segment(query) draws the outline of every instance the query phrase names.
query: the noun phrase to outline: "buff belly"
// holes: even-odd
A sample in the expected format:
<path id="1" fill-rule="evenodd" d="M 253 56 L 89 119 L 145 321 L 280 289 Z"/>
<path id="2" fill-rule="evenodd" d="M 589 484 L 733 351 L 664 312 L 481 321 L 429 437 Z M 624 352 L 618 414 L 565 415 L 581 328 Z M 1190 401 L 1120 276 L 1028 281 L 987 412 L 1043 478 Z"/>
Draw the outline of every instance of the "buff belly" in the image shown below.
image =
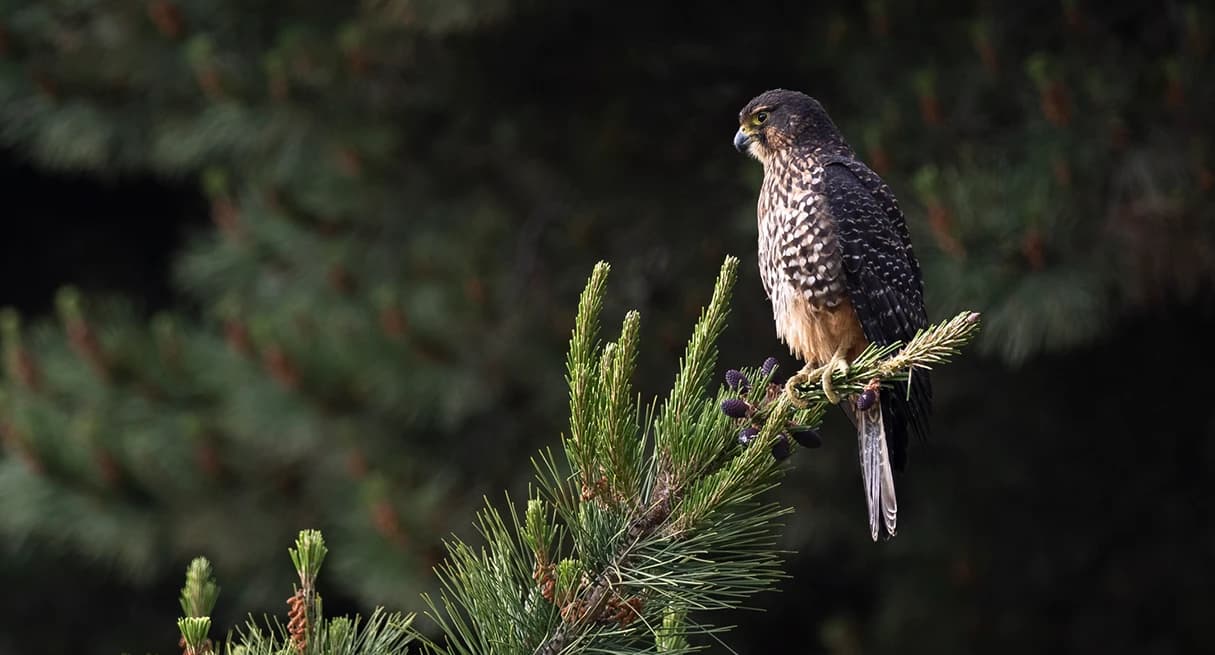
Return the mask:
<path id="1" fill-rule="evenodd" d="M 790 290 L 774 303 L 774 315 L 778 337 L 789 347 L 791 353 L 808 364 L 823 365 L 838 351 L 851 362 L 866 346 L 867 342 L 852 304 L 847 299 L 833 307 L 816 307 L 806 300 L 803 295 Z"/>

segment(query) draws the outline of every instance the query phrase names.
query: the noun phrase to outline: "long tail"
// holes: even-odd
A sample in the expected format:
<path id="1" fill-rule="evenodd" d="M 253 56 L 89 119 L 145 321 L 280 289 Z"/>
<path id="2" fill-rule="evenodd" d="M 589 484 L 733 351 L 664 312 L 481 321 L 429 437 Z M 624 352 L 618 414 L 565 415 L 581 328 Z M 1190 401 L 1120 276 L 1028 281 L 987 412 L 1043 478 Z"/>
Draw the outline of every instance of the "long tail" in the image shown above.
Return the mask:
<path id="1" fill-rule="evenodd" d="M 850 407 L 858 433 L 858 445 L 863 481 L 865 488 L 871 534 L 874 541 L 878 541 L 884 527 L 886 535 L 892 537 L 896 534 L 897 514 L 897 499 L 880 404 L 876 403 L 868 410 L 854 410 Z"/>

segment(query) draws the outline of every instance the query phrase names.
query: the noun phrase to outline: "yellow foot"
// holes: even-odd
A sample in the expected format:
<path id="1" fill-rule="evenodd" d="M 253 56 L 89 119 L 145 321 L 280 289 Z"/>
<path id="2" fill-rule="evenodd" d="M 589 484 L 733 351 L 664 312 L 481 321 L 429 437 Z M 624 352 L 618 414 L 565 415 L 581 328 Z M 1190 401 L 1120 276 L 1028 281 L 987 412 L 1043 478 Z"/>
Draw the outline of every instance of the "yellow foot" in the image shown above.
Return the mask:
<path id="1" fill-rule="evenodd" d="M 799 409 L 807 407 L 809 403 L 801 398 L 795 388 L 802 385 L 814 378 L 819 378 L 826 398 L 832 404 L 840 403 L 840 397 L 833 389 L 832 376 L 838 370 L 846 374 L 850 368 L 848 361 L 837 351 L 825 365 L 818 367 L 808 364 L 786 382 L 785 389 L 791 400 L 793 405 Z"/>
<path id="2" fill-rule="evenodd" d="M 799 409 L 803 409 L 809 406 L 809 403 L 801 398 L 796 388 L 804 384 L 814 377 L 818 375 L 820 370 L 807 363 L 799 372 L 788 379 L 785 386 L 785 390 L 792 404 Z"/>
<path id="3" fill-rule="evenodd" d="M 833 387 L 832 376 L 837 369 L 846 375 L 849 369 L 849 365 L 847 361 L 837 353 L 832 358 L 827 364 L 822 367 L 821 374 L 821 382 L 825 397 L 833 404 L 839 404 L 840 397 L 835 391 Z"/>

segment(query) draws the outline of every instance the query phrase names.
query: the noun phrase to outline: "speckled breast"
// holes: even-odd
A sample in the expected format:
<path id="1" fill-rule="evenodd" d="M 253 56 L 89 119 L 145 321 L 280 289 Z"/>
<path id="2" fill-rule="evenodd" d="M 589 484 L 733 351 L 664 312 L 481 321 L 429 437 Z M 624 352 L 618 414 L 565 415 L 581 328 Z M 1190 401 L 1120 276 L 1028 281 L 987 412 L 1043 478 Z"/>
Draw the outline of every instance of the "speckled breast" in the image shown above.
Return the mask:
<path id="1" fill-rule="evenodd" d="M 787 294 L 801 296 L 812 308 L 821 310 L 835 308 L 847 299 L 842 254 L 834 220 L 830 215 L 825 196 L 821 192 L 824 174 L 823 167 L 812 156 L 788 154 L 774 158 L 765 167 L 765 174 L 758 205 L 759 264 L 765 290 L 772 301 Z"/>

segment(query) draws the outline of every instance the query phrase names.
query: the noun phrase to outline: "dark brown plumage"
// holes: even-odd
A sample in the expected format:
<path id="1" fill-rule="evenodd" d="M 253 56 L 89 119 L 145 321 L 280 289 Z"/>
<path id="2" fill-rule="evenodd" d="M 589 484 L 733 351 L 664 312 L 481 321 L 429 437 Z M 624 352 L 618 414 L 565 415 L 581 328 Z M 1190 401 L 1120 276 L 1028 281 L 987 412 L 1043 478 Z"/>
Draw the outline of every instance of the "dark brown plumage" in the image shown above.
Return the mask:
<path id="1" fill-rule="evenodd" d="M 808 365 L 802 376 L 817 366 L 829 393 L 830 368 L 853 359 L 869 343 L 905 342 L 926 324 L 921 275 L 902 213 L 889 187 L 857 157 L 822 106 L 815 99 L 794 91 L 772 90 L 757 96 L 740 111 L 735 146 L 763 163 L 764 179 L 758 201 L 759 263 L 762 283 L 772 304 L 778 336 Z M 893 535 L 897 508 L 889 467 L 903 468 L 909 432 L 926 438 L 931 391 L 927 374 L 916 371 L 909 386 L 900 383 L 884 389 L 871 416 L 845 403 L 860 432 L 862 466 L 870 504 L 871 529 L 876 540 L 880 528 Z"/>

